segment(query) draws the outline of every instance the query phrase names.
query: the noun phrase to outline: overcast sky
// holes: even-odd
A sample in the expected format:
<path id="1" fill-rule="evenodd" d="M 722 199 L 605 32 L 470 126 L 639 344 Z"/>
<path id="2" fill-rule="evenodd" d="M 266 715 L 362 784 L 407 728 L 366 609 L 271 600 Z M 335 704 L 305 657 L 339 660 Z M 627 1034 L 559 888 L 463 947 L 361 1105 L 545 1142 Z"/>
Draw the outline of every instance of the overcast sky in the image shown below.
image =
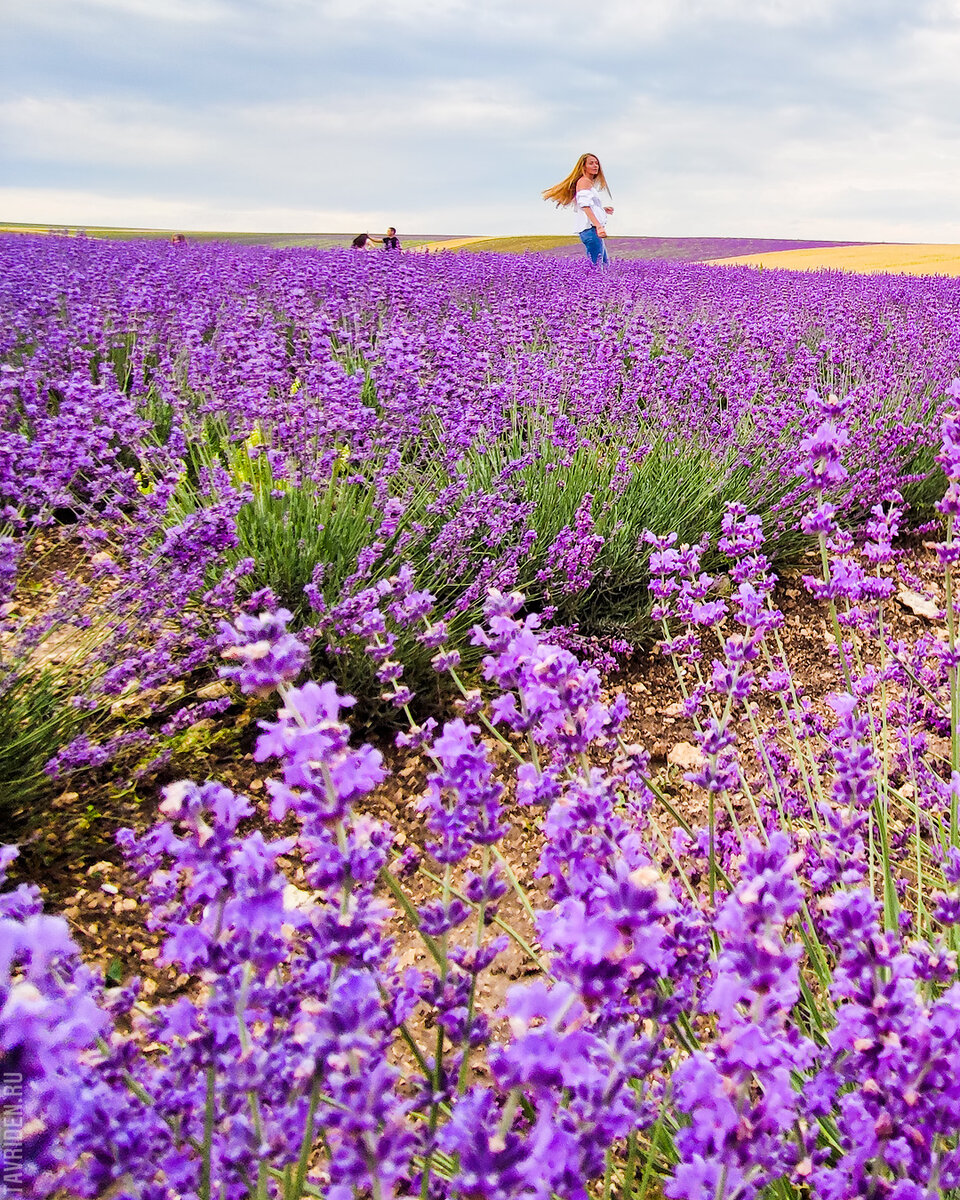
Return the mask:
<path id="1" fill-rule="evenodd" d="M 410 0 L 1 0 L 3 45 L 0 78 L 0 220 L 220 230 L 379 232 L 392 223 L 402 232 L 460 234 L 567 233 L 571 218 L 540 200 L 540 191 L 564 176 L 584 149 L 599 154 L 615 198 L 614 234 L 960 242 L 960 0 Z"/>

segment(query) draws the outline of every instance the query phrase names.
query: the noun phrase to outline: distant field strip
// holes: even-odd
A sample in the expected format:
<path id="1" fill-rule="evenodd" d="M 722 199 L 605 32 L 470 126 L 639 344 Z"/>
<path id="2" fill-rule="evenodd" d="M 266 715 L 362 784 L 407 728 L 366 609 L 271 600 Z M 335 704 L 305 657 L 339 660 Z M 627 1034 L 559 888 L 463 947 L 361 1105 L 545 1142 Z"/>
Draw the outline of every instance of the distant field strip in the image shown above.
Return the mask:
<path id="1" fill-rule="evenodd" d="M 960 244 L 877 244 L 799 241 L 794 239 L 751 238 L 610 236 L 607 244 L 614 261 L 679 261 L 789 269 L 803 271 L 830 269 L 859 273 L 960 276 Z M 464 236 L 401 233 L 403 247 L 410 250 L 485 252 L 504 254 L 538 254 L 561 258 L 584 258 L 583 248 L 577 235 Z M 354 235 L 347 233 L 298 233 L 226 232 L 185 230 L 189 243 L 219 241 L 266 246 L 278 249 L 305 247 L 322 250 L 349 246 Z M 63 226 L 0 221 L 0 233 L 84 235 L 90 238 L 121 241 L 168 240 L 174 230 Z"/>
<path id="2" fill-rule="evenodd" d="M 614 259 L 643 260 L 704 261 L 741 255 L 767 254 L 787 250 L 821 248 L 825 246 L 848 246 L 852 243 L 798 241 L 794 239 L 688 237 L 653 237 L 619 236 L 612 234 L 606 243 Z M 584 253 L 579 237 L 572 235 L 533 235 L 436 239 L 418 248 L 433 250 L 458 250 L 514 254 L 537 253 L 560 257 L 583 257 Z"/>
<path id="3" fill-rule="evenodd" d="M 811 251 L 817 254 L 824 247 L 848 247 L 862 244 L 789 239 L 710 237 L 619 236 L 612 234 L 606 243 L 614 260 L 660 260 L 698 262 L 719 260 L 757 262 L 778 266 L 775 257 L 785 251 Z M 267 246 L 279 249 L 302 247 L 325 249 L 349 246 L 355 235 L 351 233 L 283 232 L 238 232 L 159 229 L 141 229 L 97 226 L 59 226 L 51 224 L 33 224 L 0 220 L 0 233 L 47 234 L 74 236 L 81 234 L 91 238 L 121 241 L 168 240 L 173 232 L 183 232 L 191 244 L 217 241 Z M 416 234 L 401 229 L 400 237 L 404 248 L 408 250 L 487 252 L 506 254 L 534 253 L 563 258 L 583 258 L 584 251 L 579 238 L 574 234 L 499 236 Z M 851 265 L 850 270 L 864 269 Z"/>
<path id="4" fill-rule="evenodd" d="M 473 237 L 460 237 L 462 238 L 446 239 L 425 242 L 420 244 L 416 249 L 423 250 L 434 251 L 460 249 L 471 244 L 490 240 L 485 238 Z"/>
<path id="5" fill-rule="evenodd" d="M 715 265 L 744 265 L 799 270 L 833 269 L 861 273 L 890 273 L 914 275 L 939 275 L 960 276 L 960 244 L 874 244 L 868 245 L 788 250 L 708 260 Z"/>

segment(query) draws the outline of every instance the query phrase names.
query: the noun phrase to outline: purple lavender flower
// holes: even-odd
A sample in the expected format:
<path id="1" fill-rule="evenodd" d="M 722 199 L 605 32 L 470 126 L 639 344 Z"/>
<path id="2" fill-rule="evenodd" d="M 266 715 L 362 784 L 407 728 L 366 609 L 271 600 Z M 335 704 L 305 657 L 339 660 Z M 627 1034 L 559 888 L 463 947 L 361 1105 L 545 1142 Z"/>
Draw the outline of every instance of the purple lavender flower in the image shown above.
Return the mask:
<path id="1" fill-rule="evenodd" d="M 4 1135 L 0 1152 L 5 1186 L 13 1193 L 42 1196 L 50 1192 L 55 1170 L 66 1159 L 61 1139 L 75 1119 L 77 1110 L 78 1056 L 90 1050 L 109 1024 L 107 1016 L 100 1006 L 101 988 L 93 973 L 81 963 L 78 949 L 63 918 L 43 914 L 38 889 L 22 885 L 0 897 L 0 1049 Z M 0 884 L 5 882 L 7 869 L 18 852 L 9 846 L 0 850 Z"/>
<path id="2" fill-rule="evenodd" d="M 832 488 L 844 482 L 848 474 L 842 463 L 843 452 L 850 440 L 847 431 L 836 426 L 833 421 L 824 421 L 812 433 L 800 440 L 799 449 L 805 456 L 803 467 L 804 477 L 809 487 L 819 489 Z"/>
<path id="3" fill-rule="evenodd" d="M 263 612 L 257 617 L 242 613 L 234 623 L 221 622 L 219 643 L 224 659 L 238 662 L 236 666 L 220 668 L 221 677 L 235 678 L 244 693 L 268 693 L 283 684 L 292 683 L 305 667 L 309 654 L 307 648 L 292 634 L 287 632 L 287 625 L 293 614 L 284 608 L 274 613 Z"/>
<path id="4" fill-rule="evenodd" d="M 474 845 L 492 845 L 507 832 L 502 809 L 503 785 L 497 780 L 485 746 L 478 741 L 479 727 L 466 725 L 461 719 L 447 723 L 432 742 L 431 753 L 439 768 L 428 777 L 428 790 L 417 806 L 426 814 L 426 822 L 434 840 L 428 847 L 431 854 L 443 863 L 460 861 Z"/>
<path id="5" fill-rule="evenodd" d="M 716 1041 L 691 1055 L 673 1072 L 674 1087 L 679 1107 L 691 1115 L 691 1126 L 682 1129 L 676 1139 L 682 1162 L 665 1190 L 673 1198 L 701 1196 L 708 1181 L 723 1195 L 754 1196 L 766 1185 L 788 1176 L 798 1162 L 798 1152 L 788 1135 L 798 1118 L 801 1102 L 791 1077 L 811 1063 L 814 1049 L 788 1020 L 798 998 L 800 946 L 784 941 L 787 922 L 798 912 L 803 897 L 794 875 L 801 856 L 791 855 L 788 838 L 777 833 L 765 849 L 756 843 L 749 845 L 740 883 L 721 909 L 714 924 L 722 943 L 705 1006 L 718 1015 Z"/>
<path id="6" fill-rule="evenodd" d="M 352 698 L 340 696 L 332 682 L 321 685 L 311 681 L 300 688 L 288 690 L 276 722 L 260 722 L 263 732 L 257 742 L 255 757 L 260 762 L 272 757 L 281 758 L 283 779 L 270 781 L 269 787 L 273 800 L 271 811 L 275 819 L 281 819 L 291 809 L 312 826 L 328 827 L 343 819 L 354 801 L 377 785 L 385 776 L 380 753 L 369 746 L 354 750 L 349 746 L 350 730 L 340 719 L 340 709 L 352 705 Z"/>

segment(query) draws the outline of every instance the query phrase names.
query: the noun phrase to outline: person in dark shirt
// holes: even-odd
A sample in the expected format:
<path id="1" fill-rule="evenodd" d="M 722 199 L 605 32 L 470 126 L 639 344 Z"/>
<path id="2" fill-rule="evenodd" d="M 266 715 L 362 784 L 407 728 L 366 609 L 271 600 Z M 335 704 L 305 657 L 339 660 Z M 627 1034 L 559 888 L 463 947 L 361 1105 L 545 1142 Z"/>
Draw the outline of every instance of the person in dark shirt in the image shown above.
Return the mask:
<path id="1" fill-rule="evenodd" d="M 389 227 L 386 236 L 381 237 L 378 235 L 360 234 L 352 240 L 351 247 L 357 249 L 374 249 L 374 242 L 381 242 L 384 250 L 400 250 L 400 244 L 395 227 Z"/>

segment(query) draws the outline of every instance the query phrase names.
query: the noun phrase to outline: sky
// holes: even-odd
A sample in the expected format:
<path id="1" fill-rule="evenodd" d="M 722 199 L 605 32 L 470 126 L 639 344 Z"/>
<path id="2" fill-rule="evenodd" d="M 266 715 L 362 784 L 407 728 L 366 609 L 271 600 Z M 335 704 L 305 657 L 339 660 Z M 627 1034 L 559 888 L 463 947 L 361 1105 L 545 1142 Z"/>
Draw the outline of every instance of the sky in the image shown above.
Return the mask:
<path id="1" fill-rule="evenodd" d="M 0 0 L 0 221 L 266 232 L 383 232 L 459 235 L 568 234 L 572 217 L 541 200 L 540 192 L 566 175 L 584 150 L 599 155 L 614 198 L 613 235 L 714 236 L 960 243 L 960 0 L 432 0 Z"/>

